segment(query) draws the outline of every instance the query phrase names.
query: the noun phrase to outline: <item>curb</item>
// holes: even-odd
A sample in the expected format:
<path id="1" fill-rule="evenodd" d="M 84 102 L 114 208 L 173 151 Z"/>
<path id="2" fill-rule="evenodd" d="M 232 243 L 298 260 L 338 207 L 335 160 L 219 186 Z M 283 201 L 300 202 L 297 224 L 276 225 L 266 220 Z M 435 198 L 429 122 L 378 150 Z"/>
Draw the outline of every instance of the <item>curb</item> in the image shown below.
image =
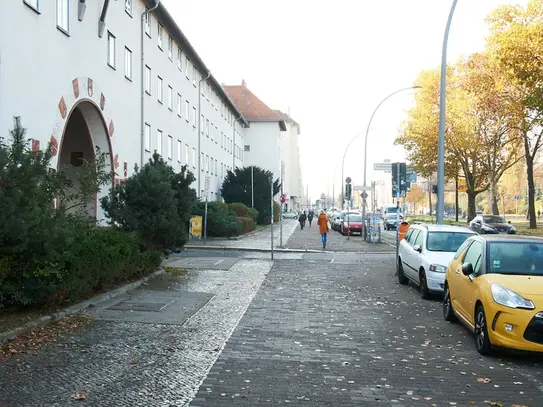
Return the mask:
<path id="1" fill-rule="evenodd" d="M 18 336 L 33 329 L 41 327 L 57 321 L 65 317 L 77 314 L 91 307 L 93 307 L 127 292 L 139 287 L 150 279 L 165 272 L 162 268 L 153 273 L 134 282 L 127 284 L 108 292 L 101 294 L 77 304 L 68 307 L 55 313 L 49 315 L 45 315 L 27 323 L 20 327 L 4 332 L 0 333 L 0 344 L 4 344 L 12 340 Z"/>
<path id="2" fill-rule="evenodd" d="M 274 248 L 274 252 L 283 253 L 338 253 L 361 254 L 389 254 L 394 253 L 391 251 L 377 251 L 355 252 L 346 252 L 325 250 L 307 249 L 296 249 Z M 197 250 L 210 250 L 233 251 L 260 252 L 261 253 L 270 253 L 271 249 L 252 248 L 246 247 L 215 246 L 208 245 L 204 246 L 191 246 L 187 245 L 184 249 Z"/>

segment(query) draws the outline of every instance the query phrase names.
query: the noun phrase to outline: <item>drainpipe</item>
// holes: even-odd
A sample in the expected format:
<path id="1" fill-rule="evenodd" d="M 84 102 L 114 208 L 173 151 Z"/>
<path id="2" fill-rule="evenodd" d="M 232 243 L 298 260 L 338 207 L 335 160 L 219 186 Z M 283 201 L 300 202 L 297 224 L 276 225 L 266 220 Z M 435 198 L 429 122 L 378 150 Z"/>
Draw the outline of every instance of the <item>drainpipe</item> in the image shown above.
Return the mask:
<path id="1" fill-rule="evenodd" d="M 79 0 L 78 7 L 78 19 L 80 22 L 83 21 L 85 12 L 86 10 L 86 0 Z"/>
<path id="2" fill-rule="evenodd" d="M 197 167 L 198 174 L 197 181 L 198 189 L 197 194 L 201 199 L 201 178 L 202 174 L 201 163 L 201 86 L 202 82 L 208 80 L 211 74 L 208 70 L 207 76 L 200 79 L 198 85 L 198 125 L 197 129 L 198 145 L 198 169 Z"/>
<path id="3" fill-rule="evenodd" d="M 141 86 L 140 115 L 141 127 L 141 167 L 145 166 L 144 165 L 145 159 L 145 120 L 144 109 L 145 87 L 145 75 L 144 52 L 145 18 L 158 8 L 160 0 L 156 0 L 155 5 L 150 9 L 144 11 L 141 16 L 141 30 L 140 37 L 141 45 L 140 43 L 141 57 L 141 68 L 140 72 Z"/>
<path id="4" fill-rule="evenodd" d="M 109 0 L 104 0 L 104 3 L 98 26 L 98 34 L 99 38 L 102 38 L 105 27 L 105 20 L 109 4 Z"/>
<path id="5" fill-rule="evenodd" d="M 242 117 L 241 113 L 240 116 L 234 121 L 233 126 L 233 168 L 232 166 L 233 172 L 236 168 L 236 164 L 235 149 L 236 138 L 235 135 L 235 128 L 236 124 Z"/>

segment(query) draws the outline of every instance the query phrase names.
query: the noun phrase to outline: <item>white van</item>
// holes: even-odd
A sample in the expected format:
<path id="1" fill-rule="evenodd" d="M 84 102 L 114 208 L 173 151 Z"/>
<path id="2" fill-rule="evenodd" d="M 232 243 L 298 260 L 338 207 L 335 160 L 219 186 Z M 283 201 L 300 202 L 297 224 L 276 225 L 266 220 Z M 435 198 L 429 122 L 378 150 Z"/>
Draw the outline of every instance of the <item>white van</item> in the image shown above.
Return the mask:
<path id="1" fill-rule="evenodd" d="M 381 211 L 383 219 L 383 225 L 385 230 L 397 229 L 398 223 L 398 211 L 400 216 L 399 215 L 400 220 L 403 220 L 403 216 L 402 207 L 395 204 L 390 204 L 382 207 Z"/>

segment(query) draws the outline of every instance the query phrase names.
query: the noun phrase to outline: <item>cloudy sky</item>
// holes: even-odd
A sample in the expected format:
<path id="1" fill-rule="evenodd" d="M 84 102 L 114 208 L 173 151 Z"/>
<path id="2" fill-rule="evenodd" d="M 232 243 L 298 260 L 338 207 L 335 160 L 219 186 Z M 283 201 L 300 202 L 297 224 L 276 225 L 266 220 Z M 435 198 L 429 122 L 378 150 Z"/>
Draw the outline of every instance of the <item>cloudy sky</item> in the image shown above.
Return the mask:
<path id="1" fill-rule="evenodd" d="M 452 0 L 162 0 L 216 78 L 224 84 L 239 84 L 244 78 L 250 89 L 272 108 L 290 112 L 292 117 L 301 124 L 302 136 L 300 143 L 303 181 L 309 188 L 309 195 L 316 199 L 322 192 L 331 192 L 335 172 L 336 196 L 340 189 L 341 161 L 347 145 L 353 137 L 364 132 L 373 110 L 384 97 L 396 90 L 411 86 L 421 70 L 439 66 L 444 29 Z M 397 95 L 382 105 L 372 123 L 368 144 L 368 181 L 383 179 L 385 174 L 373 171 L 373 163 L 389 159 L 403 161 L 403 150 L 392 145 L 413 102 L 413 93 L 409 91 Z M 484 21 L 486 15 L 501 4 L 526 4 L 528 0 L 459 0 L 449 38 L 449 61 L 483 48 L 488 29 Z M 345 159 L 345 176 L 350 175 L 355 184 L 362 184 L 364 140 L 361 136 L 351 144 Z"/>

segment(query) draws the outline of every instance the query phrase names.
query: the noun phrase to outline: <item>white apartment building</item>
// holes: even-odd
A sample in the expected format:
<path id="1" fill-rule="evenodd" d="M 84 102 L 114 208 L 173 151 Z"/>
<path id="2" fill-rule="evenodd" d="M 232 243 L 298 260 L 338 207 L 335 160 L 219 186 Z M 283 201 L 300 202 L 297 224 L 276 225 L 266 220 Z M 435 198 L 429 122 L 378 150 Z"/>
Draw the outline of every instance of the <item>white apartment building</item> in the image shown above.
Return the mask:
<path id="1" fill-rule="evenodd" d="M 116 174 L 115 182 L 119 182 L 133 174 L 134 165 L 143 166 L 156 150 L 177 171 L 185 164 L 198 180 L 193 185 L 202 197 L 207 176 L 211 200 L 220 199 L 219 190 L 227 171 L 244 163 L 244 148 L 249 124 L 201 59 L 163 5 L 153 0 L 1 0 L 0 5 L 0 135 L 5 137 L 13 126 L 13 116 L 20 116 L 34 149 L 45 148 L 50 141 L 53 146 L 53 167 L 66 165 L 75 172 L 84 159 L 93 158 L 96 146 L 110 155 L 109 164 Z M 89 212 L 101 221 L 104 217 L 97 200 L 108 191 L 102 191 L 89 206 Z"/>

